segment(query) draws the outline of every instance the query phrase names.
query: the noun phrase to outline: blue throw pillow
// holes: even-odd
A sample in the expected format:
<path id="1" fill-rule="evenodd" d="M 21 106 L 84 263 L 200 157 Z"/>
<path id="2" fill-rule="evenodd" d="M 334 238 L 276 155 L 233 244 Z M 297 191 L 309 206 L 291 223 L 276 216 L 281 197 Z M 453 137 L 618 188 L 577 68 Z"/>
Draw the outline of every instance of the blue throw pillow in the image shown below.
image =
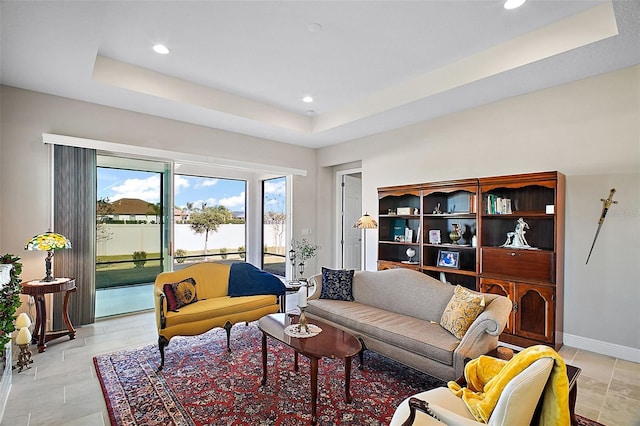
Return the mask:
<path id="1" fill-rule="evenodd" d="M 354 301 L 352 289 L 353 282 L 354 270 L 333 270 L 323 267 L 322 270 L 322 285 L 320 299 L 327 299 L 349 301 Z"/>

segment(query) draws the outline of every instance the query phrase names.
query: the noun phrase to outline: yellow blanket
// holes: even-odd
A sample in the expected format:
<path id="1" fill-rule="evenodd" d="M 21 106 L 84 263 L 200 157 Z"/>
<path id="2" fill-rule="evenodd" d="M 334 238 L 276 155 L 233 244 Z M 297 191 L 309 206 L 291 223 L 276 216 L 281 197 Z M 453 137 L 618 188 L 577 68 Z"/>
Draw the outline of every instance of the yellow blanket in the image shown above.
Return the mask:
<path id="1" fill-rule="evenodd" d="M 488 356 L 481 356 L 469 362 L 465 367 L 465 378 L 467 382 L 467 387 L 462 387 L 454 381 L 449 382 L 448 386 L 455 395 L 461 397 L 477 421 L 487 423 L 503 390 L 510 380 L 516 376 L 536 360 L 545 357 L 550 357 L 554 359 L 554 365 L 544 390 L 540 425 L 570 425 L 568 402 L 568 380 L 564 360 L 556 351 L 546 345 L 537 345 L 525 349 L 517 354 L 511 360 L 506 361 Z"/>

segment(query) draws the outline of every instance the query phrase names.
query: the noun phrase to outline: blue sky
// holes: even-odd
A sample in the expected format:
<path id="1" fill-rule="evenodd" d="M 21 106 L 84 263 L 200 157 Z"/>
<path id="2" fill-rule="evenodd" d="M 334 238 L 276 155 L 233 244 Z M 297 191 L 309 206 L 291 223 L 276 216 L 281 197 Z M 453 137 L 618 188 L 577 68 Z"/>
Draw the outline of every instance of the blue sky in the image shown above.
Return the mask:
<path id="1" fill-rule="evenodd" d="M 245 211 L 246 187 L 245 181 L 235 180 L 176 175 L 174 181 L 175 205 L 180 208 L 186 207 L 187 202 L 193 202 L 195 207 L 201 207 L 202 203 L 206 202 L 208 206 L 222 205 L 233 211 Z M 98 171 L 97 186 L 97 199 L 108 198 L 112 202 L 122 198 L 138 198 L 154 204 L 159 202 L 160 191 L 159 187 L 160 181 L 159 173 L 106 168 L 100 167 Z M 284 208 L 285 184 L 284 178 L 273 181 L 266 181 L 265 186 L 266 201 L 270 208 L 276 211 L 280 211 Z"/>

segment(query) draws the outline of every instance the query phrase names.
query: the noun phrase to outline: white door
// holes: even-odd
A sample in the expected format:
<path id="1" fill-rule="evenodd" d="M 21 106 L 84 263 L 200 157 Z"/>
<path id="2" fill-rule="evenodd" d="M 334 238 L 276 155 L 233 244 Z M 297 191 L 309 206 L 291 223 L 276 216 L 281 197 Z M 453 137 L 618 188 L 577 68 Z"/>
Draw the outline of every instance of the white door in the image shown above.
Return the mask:
<path id="1" fill-rule="evenodd" d="M 348 269 L 361 270 L 361 260 L 362 244 L 361 240 L 362 230 L 352 227 L 362 215 L 361 182 L 360 174 L 353 175 L 343 175 L 342 188 L 342 242 L 343 252 L 342 260 L 344 269 Z"/>

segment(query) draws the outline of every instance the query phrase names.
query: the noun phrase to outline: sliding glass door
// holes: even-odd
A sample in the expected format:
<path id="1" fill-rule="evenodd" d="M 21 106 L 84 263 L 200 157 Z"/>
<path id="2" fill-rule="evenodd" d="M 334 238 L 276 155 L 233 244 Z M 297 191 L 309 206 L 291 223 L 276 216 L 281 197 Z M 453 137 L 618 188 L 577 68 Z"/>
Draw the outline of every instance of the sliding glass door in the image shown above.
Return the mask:
<path id="1" fill-rule="evenodd" d="M 168 269 L 170 228 L 168 201 L 171 195 L 169 181 L 169 165 L 166 163 L 106 156 L 98 156 L 96 215 L 96 318 L 153 308 L 153 297 L 152 284 L 159 273 Z"/>

